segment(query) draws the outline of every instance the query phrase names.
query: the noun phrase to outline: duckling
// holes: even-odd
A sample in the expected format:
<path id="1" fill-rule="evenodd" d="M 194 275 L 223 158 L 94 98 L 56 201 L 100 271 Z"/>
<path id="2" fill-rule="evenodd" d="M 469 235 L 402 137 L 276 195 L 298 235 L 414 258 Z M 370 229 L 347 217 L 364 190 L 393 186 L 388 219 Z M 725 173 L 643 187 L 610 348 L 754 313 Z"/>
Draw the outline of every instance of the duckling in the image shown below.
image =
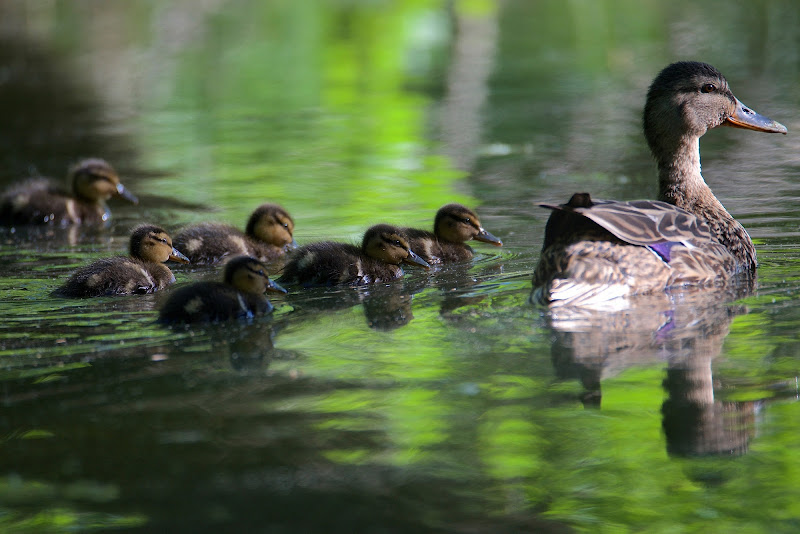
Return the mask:
<path id="1" fill-rule="evenodd" d="M 403 228 L 411 248 L 430 264 L 438 264 L 470 260 L 473 256 L 473 250 L 464 242 L 473 239 L 497 246 L 502 246 L 502 241 L 483 228 L 478 217 L 475 212 L 460 204 L 452 203 L 440 208 L 435 216 L 434 225 L 434 232 L 411 228 Z"/>
<path id="2" fill-rule="evenodd" d="M 188 227 L 178 232 L 174 240 L 175 245 L 187 255 L 193 264 L 215 264 L 226 258 L 238 255 L 252 256 L 266 262 L 274 261 L 296 246 L 293 236 L 294 222 L 290 215 L 280 205 L 267 203 L 260 206 L 251 214 L 244 233 L 232 226 L 218 223 L 204 223 Z"/>
<path id="3" fill-rule="evenodd" d="M 663 69 L 650 86 L 645 105 L 643 125 L 646 139 L 658 166 L 659 182 L 659 201 L 636 201 L 628 202 L 592 200 L 588 193 L 576 193 L 567 204 L 542 206 L 554 210 L 547 223 L 541 258 L 534 274 L 532 300 L 547 305 L 603 306 L 611 299 L 663 290 L 671 286 L 723 284 L 739 273 L 751 275 L 757 267 L 755 247 L 745 229 L 725 209 L 702 178 L 700 164 L 699 139 L 709 129 L 724 125 L 765 132 L 787 133 L 784 126 L 747 108 L 733 95 L 724 76 L 711 65 L 697 62 L 677 62 Z"/>
<path id="4" fill-rule="evenodd" d="M 247 256 L 236 256 L 225 265 L 224 282 L 199 282 L 179 288 L 171 293 L 159 311 L 159 320 L 164 323 L 216 322 L 236 318 L 250 319 L 257 315 L 271 312 L 274 308 L 265 295 L 266 291 L 286 293 L 285 289 L 268 278 L 266 266 L 256 258 Z"/>
<path id="5" fill-rule="evenodd" d="M 78 298 L 109 295 L 148 294 L 164 288 L 175 281 L 174 274 L 162 263 L 170 260 L 182 263 L 188 263 L 189 259 L 172 246 L 172 242 L 168 234 L 161 228 L 153 225 L 143 224 L 133 229 L 130 240 L 130 257 L 123 256 L 101 259 L 77 270 L 69 278 L 55 293 L 59 296 Z"/>
<path id="6" fill-rule="evenodd" d="M 110 197 L 120 197 L 134 204 L 138 204 L 138 199 L 123 186 L 115 170 L 104 160 L 95 158 L 81 160 L 68 170 L 68 179 L 72 187 L 72 194 L 68 193 L 50 180 L 45 178 L 33 178 L 11 187 L 0 196 L 0 224 L 9 226 L 19 224 L 54 224 L 64 226 L 71 225 L 107 223 L 110 219 L 110 212 L 105 203 Z"/>
<path id="7" fill-rule="evenodd" d="M 387 283 L 404 275 L 401 263 L 419 266 L 426 270 L 430 268 L 429 264 L 412 251 L 405 236 L 399 228 L 385 224 L 379 224 L 368 229 L 363 236 L 362 246 L 327 241 L 306 245 L 295 251 L 290 258 L 278 282 L 301 284 L 305 287 L 324 285 L 366 285 L 376 283 Z"/>

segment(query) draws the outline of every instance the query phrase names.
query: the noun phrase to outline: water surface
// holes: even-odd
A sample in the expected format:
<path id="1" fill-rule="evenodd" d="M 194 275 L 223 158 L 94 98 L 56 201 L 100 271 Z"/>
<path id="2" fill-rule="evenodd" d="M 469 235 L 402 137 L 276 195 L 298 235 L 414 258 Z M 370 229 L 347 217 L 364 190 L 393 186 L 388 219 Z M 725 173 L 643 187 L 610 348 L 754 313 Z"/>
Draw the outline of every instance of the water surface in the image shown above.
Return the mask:
<path id="1" fill-rule="evenodd" d="M 797 112 L 799 7 L 787 2 L 543 2 L 294 2 L 11 3 L 0 7 L 0 80 L 2 185 L 36 172 L 61 177 L 68 163 L 89 154 L 111 160 L 141 204 L 112 203 L 113 223 L 104 229 L 0 230 L 0 448 L 0 528 L 25 532 L 139 530 L 306 532 L 796 532 L 800 526 L 798 403 L 800 277 Z M 787 137 L 723 128 L 709 133 L 701 143 L 705 179 L 757 242 L 760 265 L 757 285 L 710 292 L 680 292 L 652 298 L 633 311 L 601 314 L 548 313 L 527 303 L 547 216 L 539 202 L 565 202 L 574 191 L 590 191 L 595 198 L 653 198 L 656 172 L 639 129 L 647 85 L 660 68 L 677 59 L 702 59 L 720 68 L 743 103 L 789 127 Z M 297 291 L 274 298 L 275 314 L 249 323 L 170 329 L 154 323 L 160 295 L 70 301 L 49 295 L 77 265 L 125 251 L 130 227 L 143 220 L 174 230 L 210 218 L 243 227 L 251 210 L 265 200 L 281 203 L 294 215 L 300 244 L 323 238 L 357 241 L 367 225 L 382 221 L 429 228 L 437 207 L 454 200 L 476 207 L 485 228 L 504 240 L 502 249 L 477 244 L 475 261 L 429 273 L 408 269 L 405 279 L 385 287 Z M 178 284 L 219 276 L 215 267 L 176 267 Z"/>

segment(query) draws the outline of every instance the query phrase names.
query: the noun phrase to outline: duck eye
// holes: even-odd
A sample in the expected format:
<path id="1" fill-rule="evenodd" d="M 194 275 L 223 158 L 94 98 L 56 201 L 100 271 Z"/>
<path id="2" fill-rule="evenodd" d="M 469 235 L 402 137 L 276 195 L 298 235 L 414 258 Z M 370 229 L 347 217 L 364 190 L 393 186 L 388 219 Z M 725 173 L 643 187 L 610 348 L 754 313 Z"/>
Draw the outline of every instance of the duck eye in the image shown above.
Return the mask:
<path id="1" fill-rule="evenodd" d="M 463 221 L 464 223 L 469 224 L 471 223 L 471 219 L 469 218 L 465 218 Z"/>
<path id="2" fill-rule="evenodd" d="M 392 243 L 396 246 L 402 248 L 402 245 L 400 241 L 398 240 L 396 240 Z"/>
<path id="3" fill-rule="evenodd" d="M 704 93 L 708 93 L 715 92 L 717 88 L 715 84 L 711 83 L 707 83 L 702 86 L 701 91 Z"/>

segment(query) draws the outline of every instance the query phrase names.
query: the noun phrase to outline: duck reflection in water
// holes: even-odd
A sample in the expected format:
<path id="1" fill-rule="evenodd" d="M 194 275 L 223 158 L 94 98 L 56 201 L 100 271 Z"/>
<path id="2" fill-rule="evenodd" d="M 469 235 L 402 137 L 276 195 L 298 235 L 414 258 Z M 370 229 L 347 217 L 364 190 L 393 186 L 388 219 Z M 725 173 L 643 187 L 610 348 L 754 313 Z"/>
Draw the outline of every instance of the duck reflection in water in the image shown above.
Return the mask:
<path id="1" fill-rule="evenodd" d="M 564 308 L 552 311 L 548 317 L 555 336 L 551 351 L 552 361 L 558 377 L 562 379 L 579 378 L 584 388 L 580 398 L 587 408 L 600 408 L 602 401 L 602 381 L 637 366 L 666 362 L 666 375 L 663 385 L 668 395 L 662 406 L 662 423 L 668 452 L 673 455 L 688 456 L 716 454 L 744 454 L 754 434 L 754 424 L 760 407 L 773 398 L 742 402 L 716 400 L 712 364 L 720 355 L 732 321 L 736 316 L 747 312 L 744 306 L 729 303 L 748 294 L 753 288 L 745 284 L 737 289 L 697 290 L 645 297 L 639 300 L 640 306 L 613 313 Z"/>

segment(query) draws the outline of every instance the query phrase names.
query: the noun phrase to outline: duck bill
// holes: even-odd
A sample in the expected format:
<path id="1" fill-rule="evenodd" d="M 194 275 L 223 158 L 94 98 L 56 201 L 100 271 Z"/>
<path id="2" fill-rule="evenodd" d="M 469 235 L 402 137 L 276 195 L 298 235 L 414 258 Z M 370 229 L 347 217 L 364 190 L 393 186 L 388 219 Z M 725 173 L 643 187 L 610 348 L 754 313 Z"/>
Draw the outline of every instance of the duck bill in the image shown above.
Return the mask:
<path id="1" fill-rule="evenodd" d="M 412 265 L 421 267 L 426 270 L 430 270 L 430 265 L 423 259 L 415 253 L 409 249 L 408 256 L 402 262 Z"/>
<path id="2" fill-rule="evenodd" d="M 285 294 L 289 292 L 280 285 L 272 280 L 269 279 L 265 287 L 266 291 Z"/>
<path id="3" fill-rule="evenodd" d="M 299 247 L 296 241 L 297 240 L 292 239 L 292 241 L 284 246 L 284 247 L 287 251 L 294 250 Z"/>
<path id="4" fill-rule="evenodd" d="M 119 183 L 116 187 L 118 196 L 134 204 L 138 204 L 138 198 L 125 188 L 123 184 Z"/>
<path id="5" fill-rule="evenodd" d="M 481 227 L 480 226 L 480 231 L 473 239 L 478 241 L 492 244 L 496 246 L 502 246 L 503 244 L 501 240 Z"/>
<path id="6" fill-rule="evenodd" d="M 787 134 L 787 128 L 783 125 L 769 118 L 759 114 L 742 104 L 739 100 L 734 97 L 736 102 L 736 107 L 733 114 L 729 116 L 723 124 L 734 127 L 764 132 L 771 133 L 778 133 Z"/>
<path id="7" fill-rule="evenodd" d="M 168 258 L 170 261 L 174 261 L 180 263 L 190 263 L 189 258 L 175 248 L 173 248 Z"/>

